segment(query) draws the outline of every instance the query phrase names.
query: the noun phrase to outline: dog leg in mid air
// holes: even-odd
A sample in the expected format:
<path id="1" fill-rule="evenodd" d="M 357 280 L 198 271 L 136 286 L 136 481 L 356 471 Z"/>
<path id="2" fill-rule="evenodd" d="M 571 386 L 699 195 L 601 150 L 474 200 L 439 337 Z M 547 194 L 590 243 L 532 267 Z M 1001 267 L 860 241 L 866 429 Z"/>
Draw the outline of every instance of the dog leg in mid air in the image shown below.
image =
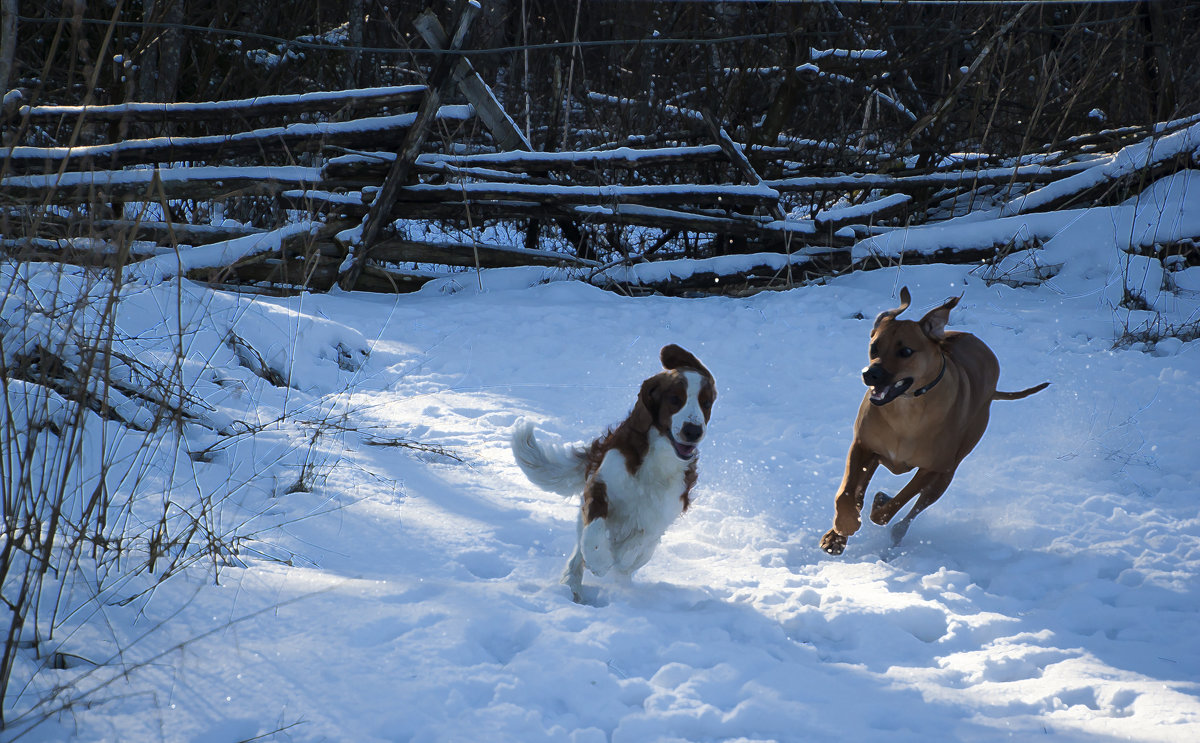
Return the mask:
<path id="1" fill-rule="evenodd" d="M 614 565 L 614 560 L 609 543 L 605 519 L 596 519 L 584 526 L 581 542 L 583 560 L 591 572 L 600 578 L 608 573 Z"/>

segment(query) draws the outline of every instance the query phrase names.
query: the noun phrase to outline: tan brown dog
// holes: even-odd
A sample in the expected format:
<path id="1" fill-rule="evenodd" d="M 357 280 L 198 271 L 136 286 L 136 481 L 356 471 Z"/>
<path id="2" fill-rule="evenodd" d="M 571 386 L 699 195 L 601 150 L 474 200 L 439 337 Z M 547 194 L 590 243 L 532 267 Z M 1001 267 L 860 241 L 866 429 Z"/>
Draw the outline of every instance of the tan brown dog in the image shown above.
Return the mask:
<path id="1" fill-rule="evenodd" d="M 909 513 L 892 527 L 893 546 L 900 542 L 915 517 L 939 499 L 953 479 L 957 467 L 982 437 L 988 423 L 990 403 L 994 400 L 1018 400 L 1046 388 L 1049 382 L 1014 393 L 996 391 L 1000 367 L 994 353 L 973 334 L 945 330 L 950 310 L 960 301 L 956 296 L 926 314 L 919 322 L 895 319 L 910 305 L 910 294 L 906 286 L 900 290 L 901 306 L 879 314 L 873 327 L 869 352 L 870 364 L 861 374 L 869 388 L 860 406 L 848 455 L 843 480 L 836 496 L 834 526 L 821 540 L 821 548 L 833 556 L 843 553 L 848 537 L 859 529 L 866 488 L 880 463 L 896 475 L 918 469 L 913 479 L 892 498 L 881 492 L 875 495 L 870 516 L 873 522 L 885 526 L 918 492 L 920 496 Z"/>

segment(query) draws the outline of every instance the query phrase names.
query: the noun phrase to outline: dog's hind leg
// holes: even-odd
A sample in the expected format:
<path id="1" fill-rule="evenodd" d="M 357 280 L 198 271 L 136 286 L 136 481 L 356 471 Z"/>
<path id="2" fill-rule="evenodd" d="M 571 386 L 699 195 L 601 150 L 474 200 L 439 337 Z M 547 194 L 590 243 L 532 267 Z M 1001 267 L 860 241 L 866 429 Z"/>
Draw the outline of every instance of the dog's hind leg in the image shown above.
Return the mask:
<path id="1" fill-rule="evenodd" d="M 564 569 L 560 582 L 565 585 L 569 586 L 572 592 L 573 600 L 579 604 L 582 600 L 581 591 L 582 587 L 583 565 L 583 558 L 579 546 L 577 545 Z"/>
<path id="2" fill-rule="evenodd" d="M 581 512 L 577 520 L 577 536 L 574 549 L 562 574 L 560 582 L 570 587 L 573 599 L 576 603 L 581 603 L 582 599 L 581 593 L 584 563 L 581 542 L 583 527 Z"/>
<path id="3" fill-rule="evenodd" d="M 944 473 L 927 469 L 919 469 L 916 474 L 893 498 L 882 492 L 876 493 L 872 505 L 870 517 L 873 522 L 879 525 L 887 525 L 898 511 L 919 493 L 924 493 L 942 477 Z M 949 482 L 949 477 L 938 493 L 938 498 Z"/>
<path id="4" fill-rule="evenodd" d="M 942 496 L 953 478 L 953 473 L 947 473 L 931 482 L 921 493 L 913 507 L 900 521 L 893 525 L 891 532 L 893 547 L 898 545 L 902 541 L 915 517 L 934 503 Z"/>

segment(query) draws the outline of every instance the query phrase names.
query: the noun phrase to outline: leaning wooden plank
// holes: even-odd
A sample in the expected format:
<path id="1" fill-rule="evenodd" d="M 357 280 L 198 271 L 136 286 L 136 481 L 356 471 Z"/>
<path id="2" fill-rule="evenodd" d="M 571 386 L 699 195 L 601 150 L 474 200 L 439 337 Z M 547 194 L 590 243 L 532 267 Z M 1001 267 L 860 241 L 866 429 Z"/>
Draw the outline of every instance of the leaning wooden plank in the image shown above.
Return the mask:
<path id="1" fill-rule="evenodd" d="M 63 105 L 20 106 L 16 111 L 17 117 L 27 117 L 32 121 L 42 121 L 65 117 L 82 117 L 88 121 L 118 121 L 122 120 L 185 123 L 201 120 L 215 120 L 233 117 L 245 118 L 303 113 L 361 109 L 366 108 L 377 109 L 389 106 L 415 104 L 425 91 L 425 86 L 420 84 L 304 93 L 300 94 L 258 96 L 251 98 L 214 101 L 169 103 L 133 102 L 119 104 L 79 106 Z"/>
<path id="2" fill-rule="evenodd" d="M 157 137 L 121 141 L 116 143 L 70 147 L 44 147 L 18 146 L 0 149 L 0 173 L 44 173 L 93 162 L 114 168 L 125 166 L 184 161 L 201 161 L 268 154 L 280 155 L 300 151 L 316 151 L 328 145 L 354 149 L 373 148 L 390 141 L 399 141 L 415 120 L 416 114 L 407 113 L 341 122 L 301 123 L 252 130 L 233 134 L 192 137 Z M 437 113 L 438 120 L 459 121 L 470 119 L 474 113 L 469 105 L 443 106 Z"/>
<path id="3" fill-rule="evenodd" d="M 493 94 L 491 89 L 476 72 L 468 59 L 464 57 L 457 62 L 452 73 L 452 80 L 477 111 L 482 121 L 502 148 L 509 150 L 529 151 L 533 149 L 526 136 L 520 131 Z M 413 23 L 428 45 L 435 49 L 453 48 L 456 38 L 450 41 L 434 13 L 424 12 Z M 563 235 L 575 248 L 582 258 L 588 258 L 591 250 L 576 224 L 559 220 L 558 225 Z M 527 227 L 527 247 L 532 248 L 537 238 L 538 226 L 535 221 Z"/>
<path id="4" fill-rule="evenodd" d="M 468 58 L 462 56 L 454 65 L 451 71 L 451 80 L 476 109 L 481 119 L 504 150 L 532 150 L 530 143 L 507 114 L 490 89 L 477 73 Z M 430 49 L 441 50 L 453 46 L 454 42 L 445 32 L 435 14 L 427 10 L 419 15 L 412 23 Z"/>
<path id="5" fill-rule="evenodd" d="M 348 253 L 339 273 L 338 284 L 343 290 L 352 291 L 370 256 L 370 250 L 379 239 L 384 225 L 401 189 L 407 184 L 412 166 L 424 142 L 430 125 L 436 116 L 443 96 L 449 87 L 454 60 L 450 54 L 442 54 L 430 76 L 426 94 L 382 185 L 371 206 L 364 223 L 360 241 Z M 463 7 L 454 38 L 447 48 L 456 52 L 465 42 L 471 22 L 482 8 L 475 0 L 469 0 Z"/>
<path id="6" fill-rule="evenodd" d="M 716 121 L 707 109 L 703 114 L 703 119 L 711 134 L 723 152 L 750 185 L 758 186 L 762 185 L 762 179 L 744 153 L 721 126 Z M 770 214 L 777 220 L 786 220 L 786 215 L 778 200 L 777 192 L 775 202 L 769 206 Z"/>

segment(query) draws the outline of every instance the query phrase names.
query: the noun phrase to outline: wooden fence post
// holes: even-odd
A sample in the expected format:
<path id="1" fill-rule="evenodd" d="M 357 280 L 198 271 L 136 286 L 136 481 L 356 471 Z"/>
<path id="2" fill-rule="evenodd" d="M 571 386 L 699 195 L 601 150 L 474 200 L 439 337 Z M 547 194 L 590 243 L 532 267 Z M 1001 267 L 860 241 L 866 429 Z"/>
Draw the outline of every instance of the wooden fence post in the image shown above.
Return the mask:
<path id="1" fill-rule="evenodd" d="M 710 134 L 728 158 L 750 185 L 760 186 L 763 181 L 744 153 L 733 141 L 726 131 L 716 121 L 710 112 L 706 110 L 702 112 L 702 118 L 709 130 Z M 770 208 L 772 217 L 780 221 L 786 220 L 786 214 L 777 200 Z"/>
<path id="2" fill-rule="evenodd" d="M 501 147 L 516 151 L 532 151 L 532 145 L 508 115 L 468 59 L 463 58 L 458 63 L 452 75 L 463 94 Z M 443 49 L 449 40 L 435 15 L 424 12 L 413 22 L 416 29 L 430 48 Z M 577 257 L 582 260 L 594 259 L 577 225 L 569 220 L 559 219 L 557 223 L 564 236 L 576 249 Z M 527 238 L 526 250 L 537 247 Z M 535 227 L 529 233 L 531 239 L 536 231 Z M 536 225 L 536 219 L 531 224 Z"/>
<path id="3" fill-rule="evenodd" d="M 455 54 L 443 53 L 439 58 L 430 77 L 428 90 L 415 119 L 367 215 L 359 244 L 351 248 L 339 272 L 338 283 L 343 290 L 352 290 L 366 265 L 372 247 L 378 240 L 383 226 L 387 223 L 399 192 L 408 181 L 415 161 L 426 138 L 429 127 L 436 116 L 445 92 L 453 82 L 451 72 L 456 66 Z M 468 0 L 460 15 L 454 37 L 450 42 L 448 50 L 453 53 L 464 45 L 470 24 L 482 8 L 476 0 Z"/>

